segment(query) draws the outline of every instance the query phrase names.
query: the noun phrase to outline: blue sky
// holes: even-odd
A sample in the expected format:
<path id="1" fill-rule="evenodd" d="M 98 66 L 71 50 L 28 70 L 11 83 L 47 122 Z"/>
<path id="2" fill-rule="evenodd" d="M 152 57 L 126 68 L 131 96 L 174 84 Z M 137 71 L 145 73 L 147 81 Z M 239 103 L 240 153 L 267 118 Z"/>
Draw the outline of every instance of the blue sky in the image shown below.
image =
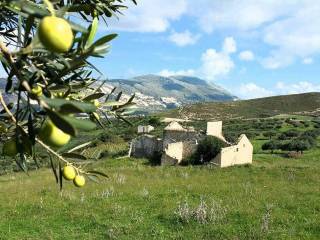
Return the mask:
<path id="1" fill-rule="evenodd" d="M 137 0 L 139 5 L 135 6 L 127 0 L 129 7 L 119 19 L 110 19 L 108 26 L 101 22 L 98 37 L 113 32 L 119 33 L 119 37 L 112 42 L 111 52 L 103 59 L 90 59 L 108 78 L 128 78 L 145 74 L 159 74 L 164 76 L 175 75 L 191 75 L 199 77 L 223 87 L 241 98 L 254 98 L 274 95 L 316 91 L 320 91 L 320 57 L 320 1 L 310 0 L 143 0 Z"/>
<path id="2" fill-rule="evenodd" d="M 320 45 L 320 2 L 305 0 L 259 0 L 197 0 L 138 0 L 138 6 L 130 6 L 119 20 L 112 20 L 108 28 L 104 26 L 100 34 L 105 34 L 109 32 L 119 32 L 119 37 L 113 41 L 110 54 L 103 60 L 92 61 L 110 78 L 126 78 L 144 74 L 160 74 L 165 76 L 177 74 L 198 76 L 208 81 L 222 86 L 242 98 L 252 98 L 283 94 L 316 91 L 320 91 L 320 82 L 318 78 L 320 71 L 319 61 Z"/>

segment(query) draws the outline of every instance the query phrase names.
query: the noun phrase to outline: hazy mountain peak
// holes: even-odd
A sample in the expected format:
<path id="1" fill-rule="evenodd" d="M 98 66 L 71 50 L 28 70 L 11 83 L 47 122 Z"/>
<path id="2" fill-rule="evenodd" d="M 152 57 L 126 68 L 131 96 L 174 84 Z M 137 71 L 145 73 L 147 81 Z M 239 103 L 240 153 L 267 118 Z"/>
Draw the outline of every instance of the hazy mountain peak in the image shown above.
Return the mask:
<path id="1" fill-rule="evenodd" d="M 171 108 L 191 103 L 213 101 L 233 101 L 237 98 L 218 85 L 209 83 L 202 79 L 197 77 L 177 75 L 166 77 L 153 74 L 149 74 L 145 75 L 137 76 L 130 79 L 112 79 L 108 81 L 108 83 L 120 89 L 124 92 L 129 94 L 138 93 L 138 96 L 143 96 L 143 102 L 146 103 L 146 96 L 151 97 L 152 99 L 149 105 L 152 108 L 158 109 Z M 136 101 L 140 101 L 137 96 Z M 156 104 L 151 103 L 153 100 Z"/>

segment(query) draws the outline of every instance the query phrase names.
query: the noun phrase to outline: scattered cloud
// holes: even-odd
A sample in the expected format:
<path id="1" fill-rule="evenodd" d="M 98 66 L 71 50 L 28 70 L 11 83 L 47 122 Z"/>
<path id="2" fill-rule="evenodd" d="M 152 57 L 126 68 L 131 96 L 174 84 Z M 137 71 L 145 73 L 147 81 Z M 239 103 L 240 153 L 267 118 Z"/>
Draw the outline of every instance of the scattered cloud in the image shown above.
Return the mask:
<path id="1" fill-rule="evenodd" d="M 201 0 L 199 1 L 188 1 L 188 13 L 192 15 L 196 18 L 199 25 L 202 30 L 208 33 L 211 33 L 217 30 L 233 29 L 234 30 L 247 31 L 259 28 L 264 24 L 275 20 L 280 16 L 291 14 L 300 6 L 299 1 L 285 0 L 279 1 L 273 0 L 269 1 L 259 0 L 243 0 L 223 1 Z M 315 1 L 308 1 L 312 4 Z"/>
<path id="2" fill-rule="evenodd" d="M 265 68 L 274 69 L 285 67 L 300 59 L 304 64 L 304 59 L 309 58 L 316 54 L 320 54 L 320 31 L 317 29 L 320 24 L 320 2 L 311 0 L 300 1 L 284 0 L 280 1 L 274 0 L 267 1 L 263 0 L 243 0 L 223 1 L 201 0 L 197 1 L 185 0 L 140 0 L 137 6 L 129 4 L 129 9 L 124 11 L 125 16 L 118 19 L 112 19 L 110 25 L 111 29 L 126 31 L 145 32 L 163 32 L 169 30 L 173 21 L 176 21 L 185 16 L 193 18 L 203 32 L 210 33 L 217 31 L 228 31 L 241 32 L 249 34 L 254 32 L 257 38 L 271 48 L 269 52 L 264 56 L 260 62 Z M 192 45 L 198 40 L 199 36 L 192 36 L 190 32 L 186 31 L 184 32 L 170 34 L 172 35 L 168 38 L 179 46 L 183 46 Z M 225 51 L 235 51 L 232 44 L 232 38 L 226 41 L 226 47 Z M 252 58 L 245 56 L 243 60 Z"/>
<path id="3" fill-rule="evenodd" d="M 194 76 L 195 74 L 195 70 L 192 69 L 184 70 L 173 71 L 166 69 L 163 70 L 158 73 L 161 76 L 167 77 L 177 75 L 190 76 Z"/>
<path id="4" fill-rule="evenodd" d="M 299 59 L 311 58 L 308 57 L 320 53 L 320 33 L 318 27 L 320 23 L 320 2 L 305 1 L 303 4 L 300 4 L 300 8 L 296 10 L 296 12 L 290 16 L 276 21 L 266 27 L 263 31 L 263 41 L 274 48 L 271 53 L 271 58 L 277 58 L 277 64 L 273 67 L 276 68 L 285 67 Z M 288 59 L 292 59 L 289 62 Z"/>
<path id="5" fill-rule="evenodd" d="M 235 89 L 234 92 L 237 96 L 243 99 L 248 99 L 265 97 L 277 95 L 296 94 L 310 92 L 320 92 L 320 84 L 315 84 L 311 82 L 306 81 L 302 81 L 295 83 L 288 84 L 281 81 L 278 81 L 272 88 L 268 89 L 265 88 L 260 86 L 255 83 L 252 82 L 244 84 L 241 84 L 239 89 Z"/>
<path id="6" fill-rule="evenodd" d="M 287 84 L 281 81 L 276 84 L 276 88 L 279 92 L 281 94 L 294 94 L 308 92 L 320 92 L 320 85 L 317 85 L 307 81 L 301 81 L 297 83 L 289 84 Z"/>
<path id="7" fill-rule="evenodd" d="M 239 53 L 239 59 L 243 61 L 253 61 L 255 57 L 252 51 L 246 50 Z"/>
<path id="8" fill-rule="evenodd" d="M 268 90 L 255 84 L 255 83 L 250 82 L 252 83 L 241 84 L 239 90 L 235 93 L 241 98 L 245 99 L 260 98 L 274 95 L 274 92 L 270 90 Z"/>
<path id="9" fill-rule="evenodd" d="M 119 20 L 115 18 L 111 18 L 108 28 L 119 31 L 138 32 L 163 32 L 167 30 L 170 26 L 172 21 L 178 20 L 187 10 L 187 5 L 186 0 L 177 0 L 173 1 L 169 0 L 139 0 L 137 7 L 132 3 L 126 2 L 129 8 L 123 11 L 124 17 L 120 17 Z"/>
<path id="10" fill-rule="evenodd" d="M 209 48 L 202 54 L 201 59 L 201 66 L 196 69 L 193 69 L 174 71 L 166 69 L 162 70 L 159 74 L 163 76 L 180 75 L 196 75 L 201 77 L 208 81 L 213 81 L 220 77 L 226 76 L 227 74 L 231 72 L 235 65 L 231 57 L 231 53 L 235 52 L 237 48 L 236 45 L 236 41 L 232 37 L 228 37 L 224 39 L 221 51 L 217 51 L 216 49 Z"/>
<path id="11" fill-rule="evenodd" d="M 304 58 L 302 61 L 303 64 L 308 64 L 306 65 L 311 64 L 313 63 L 313 59 L 311 58 Z"/>
<path id="12" fill-rule="evenodd" d="M 269 56 L 264 58 L 260 60 L 260 62 L 264 68 L 269 69 L 277 69 L 282 68 L 288 66 L 294 62 L 294 57 L 290 53 L 279 51 L 271 51 Z"/>
<path id="13" fill-rule="evenodd" d="M 202 54 L 202 65 L 200 71 L 201 75 L 207 80 L 212 81 L 219 77 L 227 75 L 234 67 L 234 63 L 231 58 L 230 55 L 224 52 L 218 52 L 214 49 L 207 49 L 205 53 Z"/>
<path id="14" fill-rule="evenodd" d="M 233 37 L 226 37 L 223 44 L 222 51 L 227 54 L 234 53 L 237 51 L 236 41 L 235 41 Z"/>
<path id="15" fill-rule="evenodd" d="M 169 37 L 169 41 L 173 42 L 174 43 L 178 46 L 183 47 L 189 45 L 193 45 L 200 39 L 201 35 L 199 34 L 193 34 L 188 30 L 185 31 L 180 33 L 176 32 L 173 32 Z"/>

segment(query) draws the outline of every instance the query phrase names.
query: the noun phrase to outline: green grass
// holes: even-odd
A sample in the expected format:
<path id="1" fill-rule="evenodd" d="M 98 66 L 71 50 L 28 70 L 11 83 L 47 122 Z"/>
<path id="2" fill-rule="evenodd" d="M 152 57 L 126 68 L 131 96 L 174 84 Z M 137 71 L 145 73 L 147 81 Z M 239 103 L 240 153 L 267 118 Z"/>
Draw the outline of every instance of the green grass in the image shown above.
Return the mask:
<path id="1" fill-rule="evenodd" d="M 66 182 L 63 191 L 59 192 L 58 188 L 50 171 L 45 169 L 31 172 L 29 177 L 22 173 L 0 176 L 0 239 L 318 239 L 320 235 L 320 194 L 319 190 L 320 180 L 320 163 L 318 157 L 320 153 L 320 148 L 308 152 L 300 159 L 285 159 L 278 155 L 262 154 L 255 154 L 253 165 L 222 169 L 206 167 L 151 167 L 146 160 L 122 159 L 107 159 L 99 163 L 95 163 L 94 167 L 107 172 L 111 178 L 98 184 L 90 182 L 82 189 L 75 188 L 72 183 Z M 202 223 L 190 215 L 183 221 L 175 214 L 180 204 L 187 203 L 190 209 L 198 208 L 202 199 L 206 204 L 209 211 L 212 202 L 218 203 L 213 214 L 218 220 Z"/>
<path id="2" fill-rule="evenodd" d="M 111 158 L 123 152 L 128 147 L 126 142 L 113 135 L 117 133 L 125 135 L 127 131 L 133 133 L 132 127 L 121 125 L 120 131 L 110 128 L 112 143 L 98 141 L 98 146 L 91 146 L 85 150 L 84 155 L 94 155 L 98 152 L 108 151 L 108 157 L 92 163 L 89 167 L 108 173 L 110 178 L 98 184 L 89 181 L 84 188 L 80 189 L 73 186 L 72 182 L 65 182 L 62 193 L 56 184 L 52 173 L 48 168 L 30 172 L 30 177 L 22 173 L 14 173 L 0 176 L 0 240 L 17 239 L 151 239 L 319 239 L 320 233 L 320 139 L 317 147 L 305 152 L 300 159 L 291 159 L 283 157 L 284 153 L 278 150 L 275 155 L 261 149 L 261 145 L 268 140 L 260 135 L 251 140 L 254 146 L 254 163 L 250 165 L 221 169 L 210 166 L 167 167 L 151 166 L 146 159 Z M 85 142 L 102 133 L 102 129 L 88 133 L 81 133 L 80 137 L 73 140 L 66 148 L 71 148 Z M 254 121 L 228 122 L 225 128 L 237 131 L 252 128 Z M 290 129 L 307 130 L 307 128 L 295 128 L 291 125 L 283 123 L 279 133 Z M 204 126 L 204 122 L 193 123 L 200 128 Z M 262 121 L 272 123 L 272 118 Z M 135 125 L 140 124 L 141 120 L 136 120 Z M 163 126 L 156 130 L 160 133 Z M 261 129 L 252 129 L 262 133 Z M 260 121 L 256 126 L 261 126 Z"/>
<path id="3" fill-rule="evenodd" d="M 184 106 L 183 109 L 176 109 L 159 114 L 165 117 L 184 117 L 186 116 L 190 119 L 219 119 L 244 118 L 257 118 L 278 116 L 280 114 L 289 116 L 294 113 L 294 116 L 302 115 L 296 113 L 303 112 L 312 112 L 319 109 L 320 99 L 320 93 L 306 93 L 300 94 L 279 96 L 256 99 L 230 102 L 222 102 L 200 103 Z"/>

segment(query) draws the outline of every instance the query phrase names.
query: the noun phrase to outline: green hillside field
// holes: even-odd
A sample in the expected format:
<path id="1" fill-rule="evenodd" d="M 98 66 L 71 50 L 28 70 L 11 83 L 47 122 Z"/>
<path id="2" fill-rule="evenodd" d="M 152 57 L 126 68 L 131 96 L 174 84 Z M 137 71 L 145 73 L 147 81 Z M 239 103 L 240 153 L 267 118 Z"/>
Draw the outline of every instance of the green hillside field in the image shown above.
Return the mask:
<path id="1" fill-rule="evenodd" d="M 242 100 L 230 102 L 221 102 L 201 103 L 184 106 L 181 108 L 162 113 L 161 116 L 170 117 L 180 117 L 192 119 L 219 119 L 242 118 L 260 118 L 271 117 L 280 114 L 296 114 L 294 113 L 309 115 L 313 115 L 320 116 L 320 92 L 315 93 L 309 93 L 288 95 L 271 97 L 248 100 Z"/>
<path id="2" fill-rule="evenodd" d="M 261 150 L 261 145 L 269 140 L 263 136 L 263 131 L 278 129 L 277 135 L 292 129 L 301 132 L 319 127 L 319 122 L 314 119 L 296 119 L 299 123 L 276 119 L 265 119 L 242 122 L 234 121 L 226 122 L 225 131 L 230 132 L 249 130 L 256 133 L 251 136 L 254 147 L 254 161 L 252 165 L 239 166 L 222 169 L 211 166 L 180 166 L 170 167 L 152 166 L 147 159 L 136 159 L 123 157 L 126 153 L 125 140 L 108 138 L 109 144 L 97 142 L 86 150 L 86 154 L 97 156 L 97 152 L 108 152 L 105 156 L 100 154 L 100 160 L 93 162 L 88 166 L 108 173 L 110 178 L 99 183 L 89 182 L 83 189 L 75 188 L 71 182 L 64 182 L 64 189 L 60 192 L 50 169 L 45 168 L 29 172 L 30 177 L 23 173 L 10 173 L 0 176 L 0 239 L 157 239 L 319 239 L 320 233 L 320 157 L 320 138 L 316 146 L 307 151 L 299 158 L 287 158 L 282 151 L 269 152 Z M 122 124 L 115 133 L 128 137 L 136 126 L 127 128 Z M 70 145 L 76 145 L 103 131 L 98 130 L 74 140 Z M 204 124 L 193 122 L 200 128 Z M 135 124 L 139 124 L 143 120 L 136 120 Z"/>

